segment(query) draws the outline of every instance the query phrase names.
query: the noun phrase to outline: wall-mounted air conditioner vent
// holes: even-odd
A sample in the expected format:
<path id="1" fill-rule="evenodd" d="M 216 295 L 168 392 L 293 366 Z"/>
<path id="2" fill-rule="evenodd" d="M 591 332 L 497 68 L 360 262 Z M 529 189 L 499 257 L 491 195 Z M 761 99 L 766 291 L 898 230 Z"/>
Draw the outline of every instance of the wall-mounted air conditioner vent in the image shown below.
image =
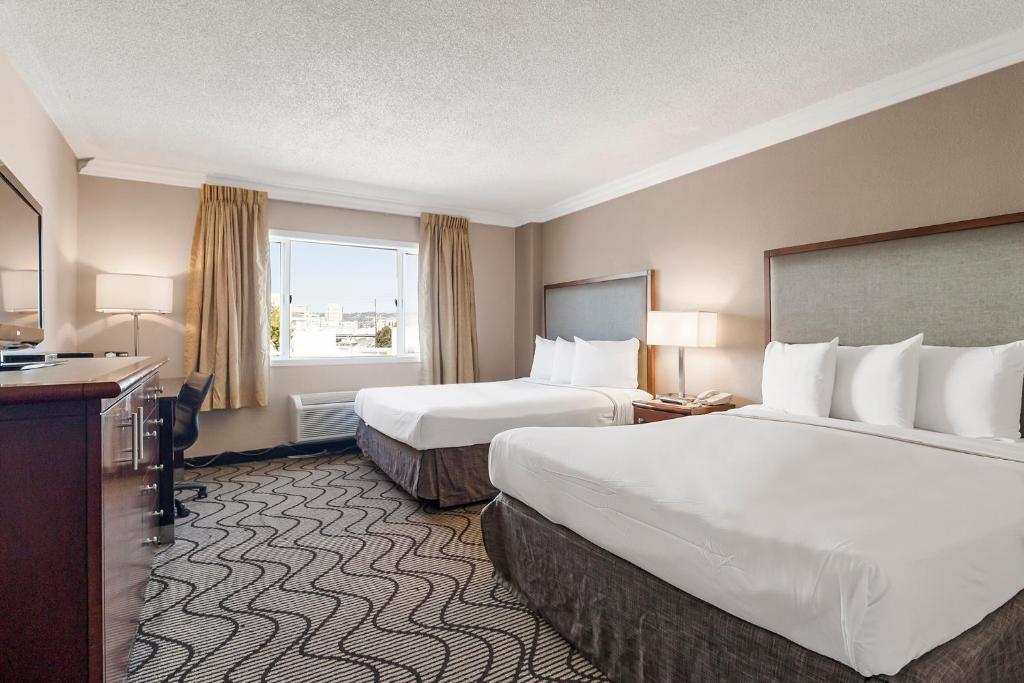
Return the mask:
<path id="1" fill-rule="evenodd" d="M 355 391 L 290 395 L 290 439 L 292 443 L 303 443 L 351 438 L 355 436 L 359 420 L 354 411 Z"/>

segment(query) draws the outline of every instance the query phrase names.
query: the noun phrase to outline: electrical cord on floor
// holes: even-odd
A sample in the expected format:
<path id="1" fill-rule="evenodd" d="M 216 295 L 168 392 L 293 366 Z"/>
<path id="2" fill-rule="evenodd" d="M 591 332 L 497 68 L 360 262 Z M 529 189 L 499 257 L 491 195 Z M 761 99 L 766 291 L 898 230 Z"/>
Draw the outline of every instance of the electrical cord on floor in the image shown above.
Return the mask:
<path id="1" fill-rule="evenodd" d="M 322 449 L 316 452 L 305 454 L 296 454 L 285 456 L 290 459 L 300 459 L 325 456 L 330 455 L 334 456 L 339 455 L 345 455 L 356 452 L 360 450 L 357 445 L 353 444 L 340 449 Z"/>
<path id="2" fill-rule="evenodd" d="M 213 464 L 220 458 L 224 456 L 237 456 L 247 458 L 259 457 L 282 447 L 275 446 L 261 450 L 240 452 L 234 451 L 227 451 L 208 457 L 202 462 L 193 462 L 199 459 L 185 459 L 185 468 L 192 469 L 207 467 Z M 300 459 L 330 455 L 345 455 L 360 451 L 355 443 L 338 450 L 325 448 L 313 453 L 302 453 L 285 456 L 290 459 Z"/>
<path id="3" fill-rule="evenodd" d="M 250 457 L 257 457 L 272 451 L 279 447 L 272 447 L 257 451 L 238 452 L 232 451 L 227 451 L 211 456 L 204 462 L 196 464 L 187 459 L 185 461 L 185 467 L 191 469 L 206 467 L 211 465 L 221 457 L 227 455 Z"/>
<path id="4" fill-rule="evenodd" d="M 211 456 L 204 462 L 196 464 L 189 459 L 184 460 L 184 467 L 187 469 L 193 469 L 205 467 L 211 465 L 219 459 L 224 453 Z"/>

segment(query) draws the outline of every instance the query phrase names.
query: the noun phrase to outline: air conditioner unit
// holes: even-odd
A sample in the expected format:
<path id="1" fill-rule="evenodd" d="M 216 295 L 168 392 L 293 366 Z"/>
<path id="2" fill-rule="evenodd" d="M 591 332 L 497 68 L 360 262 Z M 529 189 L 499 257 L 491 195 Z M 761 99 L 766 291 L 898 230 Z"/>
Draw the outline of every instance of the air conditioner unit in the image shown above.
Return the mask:
<path id="1" fill-rule="evenodd" d="M 290 442 L 295 443 L 303 443 L 338 440 L 355 437 L 359 419 L 354 410 L 355 391 L 290 395 Z"/>

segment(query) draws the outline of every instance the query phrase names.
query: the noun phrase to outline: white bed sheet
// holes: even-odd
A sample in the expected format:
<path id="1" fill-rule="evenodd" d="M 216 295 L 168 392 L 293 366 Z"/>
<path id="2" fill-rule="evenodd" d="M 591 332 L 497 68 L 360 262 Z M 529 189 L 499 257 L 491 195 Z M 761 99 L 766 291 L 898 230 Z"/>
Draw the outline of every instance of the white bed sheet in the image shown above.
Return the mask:
<path id="1" fill-rule="evenodd" d="M 418 450 L 489 443 L 496 434 L 509 429 L 526 426 L 587 427 L 629 424 L 632 420 L 632 401 L 650 399 L 651 395 L 639 389 L 580 387 L 525 378 L 516 380 L 476 383 L 372 388 L 358 391 L 355 402 L 355 411 L 369 426 Z"/>
<path id="2" fill-rule="evenodd" d="M 894 674 L 913 659 L 969 629 L 1024 588 L 1024 445 L 890 427 L 879 427 L 826 418 L 800 418 L 755 406 L 724 413 L 604 430 L 520 429 L 497 435 L 490 449 L 490 477 L 495 486 L 556 522 L 677 587 L 728 612 L 850 666 L 864 675 Z"/>

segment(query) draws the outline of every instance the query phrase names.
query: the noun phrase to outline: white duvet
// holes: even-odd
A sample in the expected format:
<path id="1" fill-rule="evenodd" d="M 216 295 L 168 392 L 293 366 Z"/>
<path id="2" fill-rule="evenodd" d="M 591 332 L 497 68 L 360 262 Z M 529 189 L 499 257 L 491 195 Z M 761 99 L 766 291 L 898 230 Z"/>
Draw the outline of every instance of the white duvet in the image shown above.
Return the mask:
<path id="1" fill-rule="evenodd" d="M 969 629 L 1024 588 L 1024 446 L 892 427 L 876 427 L 827 418 L 799 418 L 756 407 L 645 425 L 596 430 L 523 428 L 497 435 L 490 449 L 490 477 L 495 486 L 560 524 L 681 589 L 728 612 L 846 664 L 866 676 L 896 673 L 911 660 Z"/>
<path id="2" fill-rule="evenodd" d="M 496 434 L 509 429 L 527 426 L 556 426 L 591 427 L 632 423 L 632 401 L 649 399 L 651 395 L 642 390 L 598 387 L 580 387 L 528 379 L 495 382 L 372 388 L 358 391 L 354 411 L 371 427 L 418 450 L 489 443 Z"/>

